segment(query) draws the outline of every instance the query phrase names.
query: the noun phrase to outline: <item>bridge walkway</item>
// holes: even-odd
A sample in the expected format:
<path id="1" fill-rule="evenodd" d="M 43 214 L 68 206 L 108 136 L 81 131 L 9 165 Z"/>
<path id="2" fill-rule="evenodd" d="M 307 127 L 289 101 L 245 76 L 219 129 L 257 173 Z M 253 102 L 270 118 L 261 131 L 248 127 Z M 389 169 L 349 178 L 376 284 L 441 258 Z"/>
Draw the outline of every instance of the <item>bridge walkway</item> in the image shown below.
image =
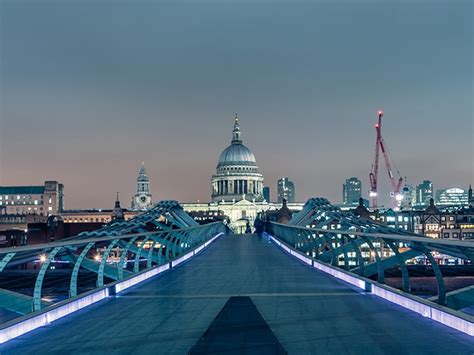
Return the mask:
<path id="1" fill-rule="evenodd" d="M 123 296 L 107 299 L 56 322 L 8 342 L 0 351 L 7 354 L 121 353 L 125 354 L 160 353 L 186 354 L 195 345 L 232 296 L 249 296 L 283 348 L 290 354 L 331 353 L 354 354 L 398 354 L 402 353 L 451 354 L 473 354 L 474 342 L 470 337 L 369 294 L 361 293 L 338 281 L 288 256 L 275 246 L 256 236 L 223 236 L 200 255 L 175 269 L 125 292 Z M 245 349 L 245 343 L 233 345 L 242 353 L 252 353 L 251 349 Z"/>

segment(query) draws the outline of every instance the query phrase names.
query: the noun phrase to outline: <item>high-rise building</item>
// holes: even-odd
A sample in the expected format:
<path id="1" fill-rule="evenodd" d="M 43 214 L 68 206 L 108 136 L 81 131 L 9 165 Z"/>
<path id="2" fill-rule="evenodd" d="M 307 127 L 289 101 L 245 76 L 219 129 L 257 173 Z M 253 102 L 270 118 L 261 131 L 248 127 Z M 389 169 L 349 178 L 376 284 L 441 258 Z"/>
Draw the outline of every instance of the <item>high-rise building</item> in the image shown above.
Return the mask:
<path id="1" fill-rule="evenodd" d="M 263 189 L 263 196 L 265 201 L 270 202 L 270 187 L 266 186 L 264 186 Z"/>
<path id="2" fill-rule="evenodd" d="M 137 193 L 133 196 L 131 205 L 132 209 L 137 210 L 142 210 L 150 208 L 153 206 L 152 201 L 152 196 L 150 190 L 150 182 L 149 178 L 145 169 L 144 163 L 142 162 L 137 179 Z"/>
<path id="3" fill-rule="evenodd" d="M 278 203 L 282 203 L 284 198 L 287 202 L 291 203 L 295 202 L 295 187 L 293 182 L 288 179 L 290 178 L 284 177 L 280 179 L 279 178 L 277 185 L 277 190 L 278 194 L 277 199 Z"/>
<path id="4" fill-rule="evenodd" d="M 430 199 L 434 198 L 433 193 L 433 185 L 431 181 L 429 180 L 424 180 L 421 184 L 417 185 L 416 190 L 416 199 L 415 201 L 416 205 L 429 205 Z"/>
<path id="5" fill-rule="evenodd" d="M 45 181 L 44 186 L 0 186 L 0 205 L 6 214 L 30 214 L 47 216 L 48 215 L 55 215 L 61 212 L 64 208 L 63 201 L 64 185 L 55 181 Z"/>
<path id="6" fill-rule="evenodd" d="M 454 187 L 446 189 L 437 190 L 436 195 L 436 205 L 468 205 L 468 193 L 460 188 Z"/>
<path id="7" fill-rule="evenodd" d="M 471 185 L 469 185 L 468 196 L 468 202 L 470 206 L 474 206 L 474 199 L 473 190 Z"/>
<path id="8" fill-rule="evenodd" d="M 400 192 L 401 199 L 398 202 L 398 207 L 402 210 L 411 210 L 412 206 L 415 204 L 416 198 L 416 188 L 409 184 L 405 183 L 405 184 Z M 405 176 L 405 182 L 407 181 Z"/>
<path id="9" fill-rule="evenodd" d="M 362 189 L 361 182 L 358 178 L 354 177 L 350 177 L 352 178 L 347 179 L 343 185 L 343 204 L 351 206 L 352 205 L 358 205 L 361 194 Z"/>

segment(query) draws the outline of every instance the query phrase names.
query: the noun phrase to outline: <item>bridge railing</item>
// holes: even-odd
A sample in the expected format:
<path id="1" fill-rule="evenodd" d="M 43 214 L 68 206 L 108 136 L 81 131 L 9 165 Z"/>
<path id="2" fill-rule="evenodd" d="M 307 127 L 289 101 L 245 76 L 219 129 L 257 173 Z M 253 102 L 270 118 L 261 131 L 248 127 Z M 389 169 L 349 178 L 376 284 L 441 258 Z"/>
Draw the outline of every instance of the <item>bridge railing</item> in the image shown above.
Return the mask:
<path id="1" fill-rule="evenodd" d="M 314 228 L 266 222 L 266 231 L 274 242 L 288 253 L 313 267 L 351 284 L 361 289 L 448 326 L 468 334 L 474 337 L 474 316 L 461 310 L 474 305 L 474 288 L 472 284 L 447 293 L 442 272 L 434 257 L 437 252 L 466 260 L 468 264 L 474 263 L 474 243 L 463 241 L 449 241 L 405 234 L 387 233 L 370 233 L 353 230 Z M 410 276 L 406 261 L 423 255 L 428 261 L 437 283 L 437 296 L 429 299 L 411 294 Z M 398 267 L 402 277 L 402 288 L 398 289 L 385 285 L 385 271 Z M 384 253 L 384 247 L 391 249 L 392 253 Z"/>
<path id="2" fill-rule="evenodd" d="M 185 228 L 163 230 L 120 235 L 107 235 L 98 237 L 74 238 L 50 243 L 19 247 L 0 249 L 0 328 L 4 322 L 10 323 L 18 318 L 33 315 L 80 298 L 84 295 L 94 294 L 99 291 L 104 295 L 109 295 L 122 290 L 144 279 L 174 266 L 198 252 L 217 236 L 225 232 L 226 228 L 221 222 Z"/>
<path id="3" fill-rule="evenodd" d="M 373 278 L 380 284 L 385 284 L 385 274 L 388 269 L 398 268 L 401 274 L 402 283 L 401 290 L 410 294 L 410 276 L 407 266 L 407 261 L 420 257 L 426 258 L 436 280 L 437 288 L 436 302 L 441 305 L 446 305 L 457 310 L 474 304 L 474 291 L 470 284 L 465 290 L 447 293 L 443 275 L 434 254 L 442 254 L 465 260 L 467 264 L 474 264 L 474 242 L 445 240 L 411 235 L 391 233 L 370 233 L 358 231 L 354 228 L 345 230 L 337 229 L 311 228 L 268 222 L 267 227 L 267 232 L 305 255 L 362 277 Z"/>

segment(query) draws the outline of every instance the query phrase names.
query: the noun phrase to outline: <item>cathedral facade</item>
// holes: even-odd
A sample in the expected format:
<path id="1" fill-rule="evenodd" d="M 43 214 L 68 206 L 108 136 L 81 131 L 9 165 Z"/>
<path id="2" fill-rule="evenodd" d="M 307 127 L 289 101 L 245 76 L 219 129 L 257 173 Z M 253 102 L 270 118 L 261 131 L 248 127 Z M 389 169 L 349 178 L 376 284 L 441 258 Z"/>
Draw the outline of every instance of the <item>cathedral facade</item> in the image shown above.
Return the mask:
<path id="1" fill-rule="evenodd" d="M 259 172 L 255 157 L 252 151 L 244 145 L 241 136 L 239 120 L 235 117 L 233 130 L 231 144 L 223 150 L 218 159 L 216 168 L 216 172 L 211 179 L 211 202 L 207 203 L 198 202 L 194 203 L 183 203 L 182 205 L 186 212 L 195 213 L 199 213 L 209 216 L 219 216 L 223 215 L 228 218 L 231 228 L 237 233 L 245 233 L 247 222 L 252 226 L 258 214 L 265 211 L 275 211 L 281 207 L 281 204 L 275 204 L 265 200 L 263 196 L 263 175 Z M 297 210 L 301 209 L 302 204 L 295 204 L 291 207 Z"/>

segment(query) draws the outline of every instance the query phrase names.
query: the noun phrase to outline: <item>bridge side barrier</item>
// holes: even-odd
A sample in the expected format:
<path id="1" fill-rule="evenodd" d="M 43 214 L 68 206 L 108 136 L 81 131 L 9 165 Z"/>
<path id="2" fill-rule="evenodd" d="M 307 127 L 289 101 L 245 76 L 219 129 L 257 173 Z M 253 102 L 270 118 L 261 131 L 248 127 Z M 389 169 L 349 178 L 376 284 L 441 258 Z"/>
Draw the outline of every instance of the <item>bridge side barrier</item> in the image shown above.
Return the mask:
<path id="1" fill-rule="evenodd" d="M 86 307 L 102 300 L 109 296 L 109 289 L 106 287 L 100 288 L 102 289 L 90 291 L 75 297 L 67 299 L 49 307 L 40 310 L 12 320 L 1 325 L 0 330 L 0 345 L 10 340 L 36 329 L 49 324 L 57 320 Z"/>
<path id="2" fill-rule="evenodd" d="M 140 283 L 148 279 L 164 272 L 170 269 L 174 268 L 180 264 L 196 255 L 208 246 L 218 238 L 225 233 L 219 233 L 208 241 L 204 243 L 197 248 L 162 265 L 154 267 L 148 270 L 145 270 L 136 275 L 131 276 L 125 279 L 120 280 L 113 283 L 109 286 L 113 287 L 113 294 L 117 294 L 123 291 L 128 288 Z"/>
<path id="3" fill-rule="evenodd" d="M 114 282 L 106 286 L 101 287 L 71 298 L 69 298 L 54 305 L 14 319 L 0 325 L 0 344 L 1 344 L 34 330 L 47 325 L 57 320 L 107 298 L 115 295 L 131 287 L 173 268 L 196 255 L 225 233 L 220 232 L 216 235 L 207 241 L 202 243 L 186 254 L 175 258 L 161 265 L 158 265 L 134 275 L 128 277 Z"/>
<path id="4" fill-rule="evenodd" d="M 402 291 L 361 276 L 357 275 L 323 262 L 314 259 L 302 253 L 284 242 L 269 234 L 265 233 L 273 242 L 288 254 L 309 265 L 317 269 L 354 286 L 366 292 L 382 298 L 390 302 L 417 313 L 432 320 L 474 337 L 474 317 L 459 311 L 453 310 L 417 296 L 408 294 Z"/>

